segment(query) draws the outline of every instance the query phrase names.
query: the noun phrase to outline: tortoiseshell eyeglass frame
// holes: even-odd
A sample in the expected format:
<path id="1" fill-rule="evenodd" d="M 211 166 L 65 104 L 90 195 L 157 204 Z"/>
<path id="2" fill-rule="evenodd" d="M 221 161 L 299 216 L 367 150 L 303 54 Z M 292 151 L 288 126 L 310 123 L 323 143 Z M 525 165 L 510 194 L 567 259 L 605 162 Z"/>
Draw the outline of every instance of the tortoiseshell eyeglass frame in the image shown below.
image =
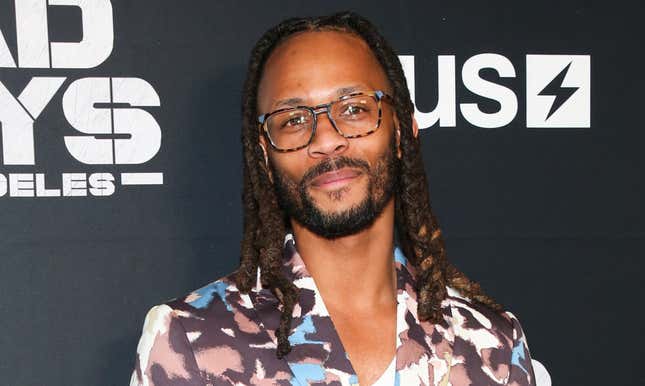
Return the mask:
<path id="1" fill-rule="evenodd" d="M 321 104 L 313 107 L 307 106 L 299 106 L 279 109 L 268 113 L 263 114 L 258 117 L 259 126 L 271 145 L 276 151 L 285 153 L 299 150 L 305 148 L 310 145 L 315 135 L 317 124 L 317 115 L 326 112 L 328 117 L 334 128 L 340 135 L 346 138 L 357 138 L 367 136 L 377 131 L 380 126 L 382 118 L 382 110 L 381 101 L 386 101 L 391 103 L 393 99 L 391 96 L 380 90 L 371 91 L 358 92 L 345 95 L 327 104 Z M 331 115 L 331 108 L 334 104 L 353 97 L 362 95 L 371 96 L 376 100 L 378 108 L 378 118 L 375 127 L 360 134 L 348 135 L 342 132 L 337 126 Z M 313 117 L 311 133 L 309 140 L 304 144 L 300 146 L 292 148 L 281 148 L 276 145 L 270 135 L 267 125 L 268 118 L 275 114 L 298 109 L 305 109 L 310 111 Z"/>

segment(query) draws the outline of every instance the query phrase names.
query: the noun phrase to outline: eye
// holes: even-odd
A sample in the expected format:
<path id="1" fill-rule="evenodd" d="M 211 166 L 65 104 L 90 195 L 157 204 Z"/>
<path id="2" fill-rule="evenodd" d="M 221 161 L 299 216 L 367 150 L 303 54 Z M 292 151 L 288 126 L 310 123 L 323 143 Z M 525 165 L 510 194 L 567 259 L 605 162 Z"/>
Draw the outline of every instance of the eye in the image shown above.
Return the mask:
<path id="1" fill-rule="evenodd" d="M 365 115 L 369 112 L 369 107 L 362 103 L 358 102 L 353 102 L 355 103 L 350 103 L 343 106 L 340 114 L 343 119 L 356 119 L 360 118 Z"/>
<path id="2" fill-rule="evenodd" d="M 289 127 L 300 126 L 306 124 L 307 124 L 307 117 L 304 115 L 297 115 L 299 116 L 294 116 L 290 118 L 283 122 L 283 127 Z"/>
<path id="3" fill-rule="evenodd" d="M 359 114 L 365 111 L 366 111 L 362 106 L 356 105 L 349 105 L 346 110 L 346 114 L 353 115 Z"/>
<path id="4" fill-rule="evenodd" d="M 274 127 L 275 130 L 285 134 L 302 132 L 310 128 L 312 123 L 312 119 L 311 114 L 307 111 L 302 111 L 299 110 L 295 111 L 290 111 L 277 115 L 270 126 Z"/>

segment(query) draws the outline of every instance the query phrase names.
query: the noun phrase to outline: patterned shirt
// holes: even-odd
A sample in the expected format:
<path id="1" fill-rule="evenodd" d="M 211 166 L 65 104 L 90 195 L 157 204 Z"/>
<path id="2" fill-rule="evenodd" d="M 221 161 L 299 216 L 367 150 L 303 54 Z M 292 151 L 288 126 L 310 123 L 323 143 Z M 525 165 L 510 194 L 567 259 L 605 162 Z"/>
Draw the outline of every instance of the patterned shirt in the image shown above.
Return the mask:
<path id="1" fill-rule="evenodd" d="M 185 296 L 154 307 L 147 314 L 137 351 L 135 368 L 131 377 L 131 386 L 306 385 L 358 385 L 358 378 L 314 282 L 296 248 L 292 237 L 287 237 L 285 248 L 284 272 L 300 290 L 299 300 L 293 311 L 292 329 L 289 339 L 293 350 L 281 360 L 276 357 L 276 333 L 280 316 L 279 302 L 269 290 L 261 287 L 258 273 L 258 285 L 248 294 L 239 293 L 232 274 L 211 283 Z M 396 247 L 394 254 L 397 277 L 397 338 L 394 385 L 426 386 L 507 385 L 517 386 L 536 385 L 528 347 L 519 322 L 509 311 L 497 313 L 464 297 L 449 286 L 447 298 L 441 303 L 444 320 L 440 325 L 418 320 L 415 284 L 415 269 Z"/>

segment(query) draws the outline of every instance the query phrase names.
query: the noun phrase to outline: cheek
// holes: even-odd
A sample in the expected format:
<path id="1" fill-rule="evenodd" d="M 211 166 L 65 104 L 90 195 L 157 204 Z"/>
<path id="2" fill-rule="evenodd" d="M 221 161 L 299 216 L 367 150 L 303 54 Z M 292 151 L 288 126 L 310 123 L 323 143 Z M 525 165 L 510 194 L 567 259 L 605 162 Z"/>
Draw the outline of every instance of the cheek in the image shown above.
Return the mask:
<path id="1" fill-rule="evenodd" d="M 306 158 L 301 154 L 302 150 L 295 152 L 286 154 L 274 152 L 269 156 L 269 161 L 273 170 L 292 181 L 299 182 L 306 171 Z"/>
<path id="2" fill-rule="evenodd" d="M 356 143 L 356 145 L 351 153 L 354 157 L 363 159 L 369 163 L 370 167 L 374 167 L 376 161 L 382 158 L 385 153 L 391 151 L 391 142 L 393 139 L 390 134 L 390 129 L 386 127 L 367 137 L 361 139 L 366 140 L 361 143 Z"/>

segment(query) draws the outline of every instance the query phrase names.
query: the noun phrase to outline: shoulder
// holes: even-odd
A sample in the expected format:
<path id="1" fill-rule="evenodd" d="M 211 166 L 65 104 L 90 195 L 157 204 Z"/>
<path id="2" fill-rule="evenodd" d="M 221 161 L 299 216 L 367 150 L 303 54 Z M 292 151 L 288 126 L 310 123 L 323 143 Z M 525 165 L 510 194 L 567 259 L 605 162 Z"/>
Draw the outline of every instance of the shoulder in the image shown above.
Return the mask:
<path id="1" fill-rule="evenodd" d="M 180 324 L 187 319 L 202 319 L 209 313 L 223 313 L 232 311 L 231 302 L 239 302 L 240 294 L 233 279 L 234 273 L 225 276 L 181 296 L 170 299 L 160 304 L 151 307 L 147 312 L 144 323 L 144 332 L 146 332 L 146 328 L 152 330 L 159 330 L 168 328 L 173 321 Z"/>
<path id="2" fill-rule="evenodd" d="M 194 351 L 189 341 L 188 336 L 177 317 L 177 313 L 169 306 L 165 304 L 153 306 L 147 313 L 137 348 L 135 367 L 131 377 L 130 386 L 153 385 L 170 385 L 174 381 L 182 380 L 186 385 L 197 385 L 202 383 L 202 377 L 195 361 Z"/>
<path id="3" fill-rule="evenodd" d="M 235 272 L 215 280 L 179 297 L 174 298 L 164 303 L 166 305 L 173 309 L 190 311 L 196 314 L 205 314 L 209 312 L 220 310 L 230 312 L 232 309 L 231 302 L 238 302 L 241 295 L 234 280 Z"/>
<path id="4" fill-rule="evenodd" d="M 508 311 L 499 312 L 492 309 L 463 295 L 455 289 L 447 286 L 448 295 L 444 305 L 448 306 L 452 315 L 452 320 L 453 325 L 457 325 L 459 329 L 493 331 L 499 332 L 505 336 L 512 337 L 514 328 L 519 323 L 514 315 Z"/>
<path id="5" fill-rule="evenodd" d="M 251 329 L 257 331 L 260 326 L 249 326 L 254 318 L 254 306 L 249 295 L 240 292 L 234 280 L 235 272 L 213 281 L 188 293 L 170 300 L 159 306 L 169 309 L 187 332 L 202 336 L 216 328 L 219 331 L 233 335 L 232 331 L 243 329 Z"/>
<path id="6" fill-rule="evenodd" d="M 507 310 L 499 312 L 463 296 L 457 291 L 449 287 L 448 294 L 445 304 L 449 307 L 451 316 L 449 319 L 455 340 L 455 350 L 467 357 L 479 357 L 485 376 L 494 378 L 498 381 L 505 378 L 508 384 L 531 385 L 535 383 L 530 354 L 526 338 L 518 318 L 511 312 Z"/>
<path id="7" fill-rule="evenodd" d="M 153 385 L 170 385 L 175 383 L 165 383 L 170 379 L 189 379 L 196 383 L 185 383 L 191 386 L 205 380 L 222 381 L 243 373 L 245 369 L 252 368 L 252 364 L 244 357 L 250 353 L 249 342 L 253 340 L 270 346 L 272 342 L 255 316 L 255 312 L 248 295 L 241 294 L 235 284 L 233 273 L 205 285 L 184 295 L 155 306 L 148 311 L 137 350 L 137 363 L 132 378 L 132 385 L 148 384 Z"/>

